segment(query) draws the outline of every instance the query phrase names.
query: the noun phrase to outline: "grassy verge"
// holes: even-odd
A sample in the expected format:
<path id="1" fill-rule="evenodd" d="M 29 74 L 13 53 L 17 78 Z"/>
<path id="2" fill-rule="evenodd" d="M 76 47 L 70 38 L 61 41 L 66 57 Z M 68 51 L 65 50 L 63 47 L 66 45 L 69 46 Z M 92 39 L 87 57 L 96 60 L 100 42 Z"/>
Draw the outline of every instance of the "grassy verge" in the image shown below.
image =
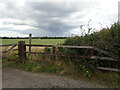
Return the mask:
<path id="1" fill-rule="evenodd" d="M 118 74 L 119 73 L 111 72 L 107 72 L 99 71 L 97 70 L 96 72 L 92 73 L 90 77 L 88 77 L 87 78 L 86 73 L 81 73 L 81 72 L 77 70 L 77 66 L 72 62 L 71 61 L 65 62 L 61 60 L 49 61 L 40 61 L 38 62 L 37 60 L 37 62 L 33 60 L 29 60 L 29 61 L 24 62 L 26 63 L 20 63 L 14 64 L 13 63 L 12 68 L 19 69 L 23 70 L 37 73 L 39 72 L 43 72 L 55 74 L 63 76 L 71 77 L 71 78 L 79 80 L 80 78 L 80 80 L 84 80 L 88 82 L 92 82 L 100 84 L 104 86 L 106 86 L 112 88 L 120 88 L 120 78 Z"/>
<path id="2" fill-rule="evenodd" d="M 120 88 L 120 73 L 111 72 L 105 71 L 107 72 L 103 71 L 100 71 L 95 69 L 94 72 L 90 72 L 89 70 L 85 68 L 83 69 L 84 66 L 82 66 L 83 63 L 78 67 L 76 63 L 71 60 L 71 58 L 64 57 L 60 59 L 60 57 L 57 57 L 54 61 L 52 56 L 42 55 L 28 55 L 27 57 L 28 61 L 27 59 L 24 63 L 20 63 L 12 64 L 13 63 L 15 62 L 13 61 L 11 61 L 3 64 L 3 66 L 6 66 L 10 64 L 12 65 L 9 66 L 16 69 L 17 69 L 33 72 L 38 73 L 43 72 L 55 74 L 59 75 L 64 76 L 70 77 L 78 80 L 81 79 L 79 80 L 84 80 L 88 82 L 92 82 L 101 84 L 101 85 L 113 88 Z M 6 57 L 11 56 L 10 60 L 11 59 L 13 59 L 17 61 L 19 61 L 14 58 L 18 58 L 12 54 L 15 54 L 16 52 L 12 53 L 9 53 L 5 55 Z M 51 52 L 50 48 L 45 48 L 44 51 L 47 52 Z M 7 61 L 7 59 L 3 59 L 3 61 Z M 43 50 L 40 51 L 43 52 Z"/>

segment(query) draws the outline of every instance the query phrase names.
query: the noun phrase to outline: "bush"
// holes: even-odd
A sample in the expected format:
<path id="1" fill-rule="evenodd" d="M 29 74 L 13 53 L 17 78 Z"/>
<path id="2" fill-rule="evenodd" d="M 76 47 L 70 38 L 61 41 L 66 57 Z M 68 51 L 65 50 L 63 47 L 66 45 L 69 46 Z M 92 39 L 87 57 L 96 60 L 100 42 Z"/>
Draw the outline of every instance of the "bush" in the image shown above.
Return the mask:
<path id="1" fill-rule="evenodd" d="M 120 26 L 119 21 L 118 23 L 114 23 L 110 28 L 104 28 L 101 30 L 99 31 L 101 32 L 95 32 L 91 34 L 87 34 L 84 36 L 79 36 L 81 37 L 77 36 L 73 37 L 67 39 L 63 45 L 79 46 L 83 46 L 82 45 L 86 46 L 88 45 L 97 47 L 113 53 L 120 56 Z M 85 51 L 77 50 L 77 53 L 83 52 Z M 73 50 L 70 52 L 74 52 L 74 48 Z M 71 50 L 70 48 L 69 50 Z"/>
<path id="2" fill-rule="evenodd" d="M 95 32 L 91 34 L 87 34 L 84 36 L 79 36 L 71 37 L 67 39 L 66 40 L 63 45 L 80 46 L 94 46 L 98 48 L 100 48 L 107 51 L 120 56 L 120 23 L 118 22 L 116 23 L 115 23 L 109 28 L 104 28 L 98 32 Z M 105 62 L 98 62 L 98 60 L 83 59 L 77 58 L 71 58 L 72 61 L 76 63 L 77 63 L 77 65 L 80 71 L 86 73 L 86 71 L 90 71 L 90 72 L 95 70 L 98 65 L 109 66 L 114 66 L 112 65 L 117 66 L 112 62 L 107 61 L 107 63 Z M 91 54 L 87 52 L 89 52 L 89 49 L 77 49 L 71 48 L 73 49 L 69 48 L 60 48 L 58 52 L 58 53 L 74 55 L 87 55 Z M 94 55 L 99 56 L 103 56 L 105 55 L 95 52 L 94 51 Z M 67 60 L 65 59 L 63 58 L 63 60 Z"/>

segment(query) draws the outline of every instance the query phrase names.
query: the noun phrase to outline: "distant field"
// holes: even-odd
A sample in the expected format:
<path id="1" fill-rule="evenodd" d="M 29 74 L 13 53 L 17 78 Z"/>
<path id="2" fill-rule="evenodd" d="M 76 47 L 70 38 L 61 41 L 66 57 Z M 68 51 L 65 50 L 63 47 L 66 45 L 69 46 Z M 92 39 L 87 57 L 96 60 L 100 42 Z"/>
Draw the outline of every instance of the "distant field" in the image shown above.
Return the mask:
<path id="1" fill-rule="evenodd" d="M 64 43 L 65 39 L 32 39 L 32 44 L 42 44 L 49 45 L 47 44 L 55 45 Z M 25 41 L 27 43 L 30 41 L 27 39 L 2 39 L 2 43 L 3 45 L 8 44 L 17 44 L 19 40 L 20 41 Z"/>

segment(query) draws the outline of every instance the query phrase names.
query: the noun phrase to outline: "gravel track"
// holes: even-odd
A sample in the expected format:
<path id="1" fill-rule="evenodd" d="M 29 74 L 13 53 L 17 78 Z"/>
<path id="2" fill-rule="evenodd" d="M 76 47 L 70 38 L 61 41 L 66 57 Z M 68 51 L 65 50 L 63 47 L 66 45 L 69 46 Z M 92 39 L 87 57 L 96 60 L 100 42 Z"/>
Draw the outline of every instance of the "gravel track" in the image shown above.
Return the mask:
<path id="1" fill-rule="evenodd" d="M 22 70 L 4 68 L 3 70 L 2 77 L 2 87 L 5 88 L 103 88 L 105 87 L 95 83 L 92 83 L 80 80 L 76 80 L 69 78 L 61 76 L 51 74 L 41 73 L 36 73 L 21 71 Z"/>

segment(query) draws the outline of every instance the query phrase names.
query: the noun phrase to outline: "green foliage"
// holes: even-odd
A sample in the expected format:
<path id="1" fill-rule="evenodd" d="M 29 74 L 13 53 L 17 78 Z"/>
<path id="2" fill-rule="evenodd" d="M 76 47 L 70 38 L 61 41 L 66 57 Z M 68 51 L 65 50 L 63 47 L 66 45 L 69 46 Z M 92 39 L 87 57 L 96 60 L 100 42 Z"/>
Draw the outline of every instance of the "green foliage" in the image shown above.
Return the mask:
<path id="1" fill-rule="evenodd" d="M 44 50 L 45 53 L 50 53 L 51 52 L 51 48 L 47 48 L 47 46 Z"/>
<path id="2" fill-rule="evenodd" d="M 92 75 L 97 69 L 98 64 L 98 60 L 82 59 L 78 59 L 74 61 L 77 62 L 77 69 L 81 74 L 82 72 L 83 76 L 87 77 L 91 77 Z"/>
<path id="3" fill-rule="evenodd" d="M 84 36 L 80 36 L 79 38 L 79 36 L 68 38 L 63 45 L 72 45 L 76 46 L 74 45 L 78 46 L 83 45 L 85 46 L 86 45 L 94 46 L 108 51 L 120 56 L 120 26 L 119 21 L 118 23 L 114 23 L 110 28 L 104 28 L 101 30 L 99 31 L 101 32 L 95 32 L 91 34 L 87 34 Z M 77 52 L 80 53 L 79 49 Z"/>
<path id="4" fill-rule="evenodd" d="M 34 72 L 41 72 L 41 66 L 39 65 L 40 66 L 33 67 L 32 70 Z"/>
<path id="5" fill-rule="evenodd" d="M 44 62 L 41 66 L 41 72 L 56 73 L 57 73 L 63 70 L 63 67 L 59 66 L 55 64 L 51 64 L 49 63 L 50 64 L 45 63 L 44 65 Z"/>
<path id="6" fill-rule="evenodd" d="M 94 77 L 98 79 L 95 80 L 100 80 L 102 83 L 104 80 L 104 84 L 105 82 L 109 84 L 106 85 L 109 87 L 116 88 L 120 88 L 120 75 L 119 77 L 120 74 L 119 73 L 111 72 L 106 72 L 98 71 L 100 72 L 96 71 L 98 72 L 94 73 Z"/>
<path id="7" fill-rule="evenodd" d="M 115 23 L 109 28 L 104 28 L 98 32 L 93 32 L 95 33 L 89 34 L 89 33 L 84 36 L 79 36 L 71 37 L 66 40 L 65 41 L 63 45 L 80 46 L 94 46 L 102 49 L 112 53 L 116 55 L 119 55 L 120 57 L 120 25 L 118 21 L 117 23 Z M 71 60 L 77 64 L 77 67 L 78 71 L 82 72 L 85 77 L 89 77 L 91 76 L 93 72 L 95 72 L 97 66 L 101 65 L 104 66 L 117 66 L 116 63 L 111 62 L 107 61 L 107 63 L 105 62 L 100 62 L 100 60 L 96 60 L 84 59 L 75 58 L 71 58 Z M 69 48 L 60 48 L 59 51 L 59 53 L 61 53 L 73 55 L 89 55 L 90 53 L 89 49 L 77 49 L 71 48 L 73 49 Z M 99 56 L 105 56 L 102 54 L 98 53 L 94 51 L 94 55 Z M 67 60 L 65 59 L 64 59 L 62 60 Z"/>
<path id="8" fill-rule="evenodd" d="M 27 71 L 32 71 L 33 68 L 37 66 L 37 63 L 31 60 L 32 61 L 28 61 L 26 64 L 26 67 L 24 69 Z"/>
<path id="9" fill-rule="evenodd" d="M 48 62 L 50 63 L 47 62 L 41 63 L 31 60 L 28 61 L 24 63 L 19 64 L 21 63 L 19 63 L 12 66 L 15 68 L 22 69 L 22 70 L 34 72 L 44 72 L 53 73 L 57 73 L 63 70 L 63 67 L 61 66 L 59 66 L 55 64 Z"/>

